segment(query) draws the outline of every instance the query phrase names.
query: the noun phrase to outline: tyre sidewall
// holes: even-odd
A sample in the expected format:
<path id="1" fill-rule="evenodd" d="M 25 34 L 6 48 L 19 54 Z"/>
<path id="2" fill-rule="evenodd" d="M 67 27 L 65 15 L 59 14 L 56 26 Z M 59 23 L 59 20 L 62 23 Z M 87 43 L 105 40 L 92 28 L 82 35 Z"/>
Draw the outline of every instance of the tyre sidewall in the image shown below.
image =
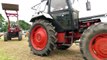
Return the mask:
<path id="1" fill-rule="evenodd" d="M 101 28 L 101 24 L 98 25 L 95 25 L 90 27 L 85 31 L 80 39 L 82 41 L 80 43 L 81 51 L 85 60 L 95 60 L 95 59 L 91 54 L 89 50 L 90 41 L 93 39 L 91 38 L 93 38 L 97 35 L 103 33 L 107 33 L 107 28 L 103 26 L 105 26 L 104 24 Z M 107 26 L 107 25 L 106 24 L 106 26 Z"/>

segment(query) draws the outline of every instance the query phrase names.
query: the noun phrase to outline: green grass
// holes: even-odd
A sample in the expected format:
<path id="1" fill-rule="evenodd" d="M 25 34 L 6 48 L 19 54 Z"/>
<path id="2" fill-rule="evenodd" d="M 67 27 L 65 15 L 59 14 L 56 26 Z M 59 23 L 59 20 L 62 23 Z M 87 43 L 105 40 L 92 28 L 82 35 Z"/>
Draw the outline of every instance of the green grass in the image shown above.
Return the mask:
<path id="1" fill-rule="evenodd" d="M 2 51 L 4 50 L 0 48 L 0 60 L 14 60 L 12 57 L 8 57 L 10 56 L 6 54 L 6 52 Z M 0 36 L 0 41 L 3 40 L 3 35 L 1 38 Z"/>
<path id="2" fill-rule="evenodd" d="M 0 49 L 0 60 L 14 60 L 11 56 L 10 58 L 7 54 L 6 55 L 4 51 Z"/>

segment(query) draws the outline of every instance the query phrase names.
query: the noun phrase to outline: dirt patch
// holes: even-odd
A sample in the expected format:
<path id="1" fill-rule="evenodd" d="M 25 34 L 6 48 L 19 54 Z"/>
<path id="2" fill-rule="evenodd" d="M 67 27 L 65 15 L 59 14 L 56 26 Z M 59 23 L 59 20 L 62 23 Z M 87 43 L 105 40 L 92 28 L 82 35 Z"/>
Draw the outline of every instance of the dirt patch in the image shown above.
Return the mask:
<path id="1" fill-rule="evenodd" d="M 76 46 L 74 43 L 73 46 L 69 48 L 69 49 L 64 51 L 56 50 L 52 52 L 50 56 L 44 57 L 37 56 L 32 54 L 32 51 L 31 53 L 29 46 L 28 48 L 28 44 L 27 39 L 23 39 L 22 41 L 19 41 L 15 39 L 14 40 L 5 42 L 1 40 L 0 43 L 0 49 L 4 50 L 4 54 L 5 53 L 16 60 L 83 60 L 83 59 L 79 50 L 79 46 Z"/>

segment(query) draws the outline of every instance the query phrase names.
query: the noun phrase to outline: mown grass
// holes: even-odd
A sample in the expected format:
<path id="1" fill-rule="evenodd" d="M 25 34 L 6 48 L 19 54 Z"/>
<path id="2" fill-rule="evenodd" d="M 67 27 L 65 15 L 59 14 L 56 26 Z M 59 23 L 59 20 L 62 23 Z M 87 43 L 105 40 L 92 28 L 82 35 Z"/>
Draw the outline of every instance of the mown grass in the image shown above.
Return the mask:
<path id="1" fill-rule="evenodd" d="M 0 60 L 15 60 L 13 58 L 8 56 L 4 51 L 1 46 L 0 51 Z M 0 36 L 0 41 L 4 40 L 3 39 L 3 35 L 1 38 Z"/>
<path id="2" fill-rule="evenodd" d="M 63 51 L 57 50 L 53 51 L 50 55 L 46 57 L 42 57 L 35 55 L 31 52 L 29 47 L 28 38 L 27 37 L 25 38 L 24 36 L 22 41 L 18 41 L 16 37 L 16 39 L 12 39 L 11 41 L 4 42 L 3 40 L 3 36 L 0 40 L 0 60 L 83 60 L 82 56 L 79 50 L 79 46 L 75 46 L 77 45 L 73 44 L 74 45 L 67 50 Z"/>
<path id="3" fill-rule="evenodd" d="M 14 60 L 11 56 L 10 58 L 7 54 L 6 55 L 4 51 L 0 49 L 0 60 Z"/>

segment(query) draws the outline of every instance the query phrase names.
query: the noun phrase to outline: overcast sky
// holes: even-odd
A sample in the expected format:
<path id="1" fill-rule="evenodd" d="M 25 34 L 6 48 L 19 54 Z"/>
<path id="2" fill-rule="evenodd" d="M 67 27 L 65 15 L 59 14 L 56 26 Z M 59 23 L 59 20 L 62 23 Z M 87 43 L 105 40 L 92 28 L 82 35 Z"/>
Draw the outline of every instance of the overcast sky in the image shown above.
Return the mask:
<path id="1" fill-rule="evenodd" d="M 29 22 L 34 12 L 35 11 L 31 10 L 31 8 L 34 4 L 35 5 L 41 1 L 42 0 L 0 0 L 0 12 L 5 18 L 6 19 L 7 19 L 4 12 L 1 7 L 1 3 L 8 3 L 15 4 L 19 4 L 19 18 L 20 20 L 24 20 L 28 22 Z M 86 5 L 85 7 L 86 0 L 78 0 L 79 2 L 80 3 L 76 2 L 75 3 L 73 6 L 80 11 L 80 15 L 78 16 L 82 17 L 95 15 L 102 14 L 103 14 L 107 13 L 107 6 L 106 8 L 107 4 L 107 0 L 89 0 L 91 3 L 91 11 L 86 11 Z M 15 19 L 13 18 L 12 18 L 10 19 Z"/>

